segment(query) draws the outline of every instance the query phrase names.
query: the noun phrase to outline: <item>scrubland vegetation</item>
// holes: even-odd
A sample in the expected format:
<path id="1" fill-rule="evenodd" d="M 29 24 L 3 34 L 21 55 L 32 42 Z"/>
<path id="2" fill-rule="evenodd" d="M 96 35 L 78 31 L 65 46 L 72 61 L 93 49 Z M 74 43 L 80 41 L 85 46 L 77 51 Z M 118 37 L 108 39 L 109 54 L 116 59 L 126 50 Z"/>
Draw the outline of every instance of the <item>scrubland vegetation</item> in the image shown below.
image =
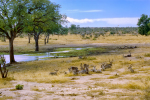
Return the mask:
<path id="1" fill-rule="evenodd" d="M 89 100 L 93 99 L 102 100 L 150 100 L 150 52 L 150 32 L 150 19 L 147 15 L 143 14 L 137 23 L 138 27 L 82 27 L 72 24 L 70 28 L 62 26 L 68 23 L 67 16 L 64 14 L 60 14 L 61 5 L 52 2 L 48 0 L 1 0 L 0 3 L 0 71 L 1 75 L 0 80 L 0 100 L 10 99 L 21 100 L 25 99 L 30 100 L 38 99 L 43 100 L 60 100 L 58 99 L 67 100 Z M 46 56 L 47 60 L 42 58 L 42 60 L 36 59 L 38 61 L 18 62 L 15 61 L 15 55 L 30 54 L 27 56 L 39 56 L 48 53 L 48 55 L 53 52 L 53 57 Z M 10 63 L 6 64 L 4 56 L 9 55 Z M 83 48 L 79 50 L 73 50 L 73 48 Z M 59 52 L 65 50 L 68 52 Z M 59 58 L 60 55 L 63 58 Z"/>
<path id="2" fill-rule="evenodd" d="M 40 52 L 45 52 L 51 50 L 51 51 L 55 50 L 57 51 L 70 50 L 70 47 L 89 47 L 89 45 L 93 47 L 88 49 L 89 50 L 84 49 L 78 52 L 71 52 L 74 56 L 76 53 L 76 57 L 59 58 L 55 58 L 48 60 L 35 61 L 25 62 L 19 62 L 6 68 L 9 70 L 8 77 L 4 79 L 0 78 L 0 93 L 2 90 L 2 94 L 0 95 L 0 99 L 16 99 L 20 97 L 20 96 L 28 98 L 36 98 L 35 94 L 40 96 L 37 97 L 40 99 L 47 99 L 51 97 L 53 99 L 57 99 L 61 97 L 63 99 L 89 99 L 96 98 L 94 99 L 121 100 L 131 100 L 135 99 L 140 100 L 148 100 L 150 97 L 150 75 L 149 71 L 150 69 L 149 56 L 149 52 L 150 48 L 148 44 L 150 43 L 149 36 L 140 36 L 142 35 L 135 36 L 127 34 L 123 36 L 113 35 L 109 35 L 101 36 L 96 40 L 88 39 L 84 39 L 79 35 L 72 35 L 58 36 L 60 37 L 54 35 L 50 36 L 49 43 L 45 45 L 43 42 L 43 36 L 39 40 L 40 48 Z M 80 64 L 89 64 L 89 69 L 92 69 L 95 65 L 97 69 L 101 68 L 102 63 L 106 62 L 107 63 L 113 59 L 113 63 L 111 68 L 107 69 L 101 73 L 89 72 L 89 74 L 82 74 L 74 75 L 68 72 L 68 68 L 72 66 L 76 66 L 76 67 L 80 68 Z M 28 53 L 35 54 L 38 52 L 34 52 L 34 42 L 32 38 L 30 45 L 26 36 L 22 38 L 16 38 L 14 42 L 15 53 L 19 54 Z M 1 46 L 0 53 L 8 53 L 8 41 L 4 42 L 0 42 Z M 15 90 L 15 86 L 18 84 L 24 85 L 23 90 Z M 137 48 L 131 49 L 130 48 L 120 49 L 119 47 L 129 46 L 132 44 L 134 47 L 136 44 Z M 57 75 L 50 75 L 49 73 L 55 70 L 59 70 Z M 130 50 L 133 57 L 123 57 L 123 55 L 127 55 Z M 128 68 L 131 64 L 134 70 L 133 74 Z M 25 95 L 27 91 L 33 91 L 31 94 L 35 96 Z M 84 53 L 85 58 L 79 59 L 79 55 Z M 16 91 L 25 91 L 20 93 Z M 101 53 L 94 53 L 98 51 Z M 3 91 L 4 88 L 7 91 Z M 67 74 L 64 73 L 66 70 Z M 80 92 L 78 91 L 80 88 Z M 89 54 L 87 53 L 92 52 Z"/>

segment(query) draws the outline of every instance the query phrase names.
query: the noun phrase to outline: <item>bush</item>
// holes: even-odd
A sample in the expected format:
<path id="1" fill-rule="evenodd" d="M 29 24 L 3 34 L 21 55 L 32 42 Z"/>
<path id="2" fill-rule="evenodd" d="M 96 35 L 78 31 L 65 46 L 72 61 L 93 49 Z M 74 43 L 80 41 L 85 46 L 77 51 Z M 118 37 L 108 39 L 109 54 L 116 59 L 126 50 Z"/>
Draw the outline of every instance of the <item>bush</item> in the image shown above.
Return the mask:
<path id="1" fill-rule="evenodd" d="M 24 86 L 25 85 L 21 85 L 20 84 L 16 85 L 16 87 L 17 90 L 22 90 Z"/>
<path id="2" fill-rule="evenodd" d="M 116 33 L 111 31 L 110 34 L 112 35 Z"/>
<path id="3" fill-rule="evenodd" d="M 93 40 L 96 40 L 96 38 L 93 38 Z"/>
<path id="4" fill-rule="evenodd" d="M 87 35 L 85 39 L 90 39 L 90 36 L 89 38 Z"/>

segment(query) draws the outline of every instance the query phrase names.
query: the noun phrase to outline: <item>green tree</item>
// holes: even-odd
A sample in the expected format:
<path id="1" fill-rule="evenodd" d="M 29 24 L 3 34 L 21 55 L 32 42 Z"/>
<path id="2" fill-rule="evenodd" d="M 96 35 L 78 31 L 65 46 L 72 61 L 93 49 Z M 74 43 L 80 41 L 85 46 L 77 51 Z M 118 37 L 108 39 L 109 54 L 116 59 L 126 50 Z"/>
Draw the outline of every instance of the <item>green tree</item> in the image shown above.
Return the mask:
<path id="1" fill-rule="evenodd" d="M 150 17 L 149 19 L 148 15 L 142 14 L 142 15 L 137 24 L 139 26 L 138 29 L 139 34 L 143 35 L 147 35 L 145 36 L 150 35 Z"/>
<path id="2" fill-rule="evenodd" d="M 61 35 L 67 35 L 68 33 L 68 28 L 67 27 L 63 27 L 62 24 L 59 29 L 60 36 Z"/>
<path id="3" fill-rule="evenodd" d="M 35 51 L 39 51 L 39 46 L 38 41 L 40 34 L 41 34 L 45 32 L 49 29 L 54 29 L 58 27 L 59 27 L 59 25 L 63 22 L 65 22 L 66 16 L 61 15 L 59 12 L 60 5 L 54 4 L 48 0 L 31 0 L 30 2 L 30 6 L 28 11 L 30 15 L 30 16 L 29 20 L 28 20 L 30 24 L 29 27 L 30 30 L 33 31 L 35 43 Z"/>
<path id="4" fill-rule="evenodd" d="M 28 5 L 29 0 L 0 0 L 0 35 L 5 36 L 6 36 L 7 39 L 8 37 L 9 43 L 9 47 L 10 59 L 10 63 L 11 63 L 15 62 L 14 55 L 14 51 L 13 42 L 15 38 L 21 34 L 24 28 L 28 18 L 27 19 L 28 15 L 27 11 Z"/>
<path id="5" fill-rule="evenodd" d="M 72 35 L 73 34 L 76 32 L 76 28 L 77 28 L 75 24 L 71 24 L 70 30 Z"/>

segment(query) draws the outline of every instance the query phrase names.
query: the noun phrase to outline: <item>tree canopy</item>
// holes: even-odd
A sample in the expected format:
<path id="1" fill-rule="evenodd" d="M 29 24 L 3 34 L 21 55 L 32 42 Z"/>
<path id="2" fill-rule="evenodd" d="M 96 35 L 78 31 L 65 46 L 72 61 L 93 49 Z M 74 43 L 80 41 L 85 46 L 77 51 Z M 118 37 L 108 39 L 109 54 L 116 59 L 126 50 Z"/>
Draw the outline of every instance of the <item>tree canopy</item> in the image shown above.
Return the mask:
<path id="1" fill-rule="evenodd" d="M 13 42 L 15 38 L 25 31 L 34 33 L 34 38 L 36 43 L 36 49 L 34 50 L 38 51 L 38 42 L 39 36 L 42 32 L 46 32 L 49 28 L 50 29 L 54 30 L 59 27 L 60 24 L 66 21 L 66 16 L 61 15 L 59 12 L 60 5 L 56 4 L 53 3 L 48 0 L 0 0 L 0 35 L 5 36 L 9 39 L 10 63 L 15 62 L 14 55 Z"/>
<path id="2" fill-rule="evenodd" d="M 138 29 L 139 34 L 144 35 L 150 35 L 150 17 L 147 16 L 149 15 L 142 14 L 140 19 L 139 20 L 137 24 L 139 26 L 138 28 L 139 30 Z"/>
<path id="3" fill-rule="evenodd" d="M 34 33 L 35 47 L 35 51 L 39 51 L 38 41 L 39 37 L 40 34 L 44 32 L 55 31 L 58 29 L 61 23 L 65 22 L 66 16 L 61 15 L 59 12 L 60 5 L 54 4 L 48 0 L 31 0 L 30 2 L 30 6 L 28 10 L 29 16 L 30 16 L 29 19 L 29 24 L 27 29 L 33 32 Z"/>
<path id="4" fill-rule="evenodd" d="M 27 22 L 28 16 L 27 10 L 29 6 L 29 0 L 0 0 L 0 35 L 5 36 L 9 39 L 9 47 L 10 51 L 9 49 L 10 55 L 10 63 L 15 62 L 14 56 L 13 43 L 14 39 L 21 34 L 28 21 Z"/>

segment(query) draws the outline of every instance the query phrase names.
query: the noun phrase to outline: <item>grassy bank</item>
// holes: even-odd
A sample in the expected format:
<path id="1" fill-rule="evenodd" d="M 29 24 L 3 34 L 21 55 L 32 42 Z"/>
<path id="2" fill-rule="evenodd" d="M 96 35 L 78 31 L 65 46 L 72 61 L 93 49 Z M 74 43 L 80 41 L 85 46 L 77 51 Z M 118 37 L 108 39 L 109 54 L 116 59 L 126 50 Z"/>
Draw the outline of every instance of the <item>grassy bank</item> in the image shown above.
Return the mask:
<path id="1" fill-rule="evenodd" d="M 149 55 L 150 47 L 141 48 L 129 49 L 115 51 L 115 49 L 113 53 L 107 52 L 114 48 L 87 48 L 79 50 L 75 50 L 71 48 L 54 48 L 55 44 L 58 44 L 64 46 L 67 44 L 74 44 L 99 43 L 113 43 L 117 44 L 128 43 L 150 43 L 149 37 L 141 36 L 129 36 L 131 35 L 123 36 L 109 36 L 101 37 L 97 40 L 85 39 L 84 40 L 78 35 L 69 35 L 67 36 L 62 36 L 58 37 L 56 36 L 52 36 L 48 44 L 46 45 L 43 44 L 44 39 L 43 41 L 42 37 L 39 41 L 40 45 L 40 52 L 44 52 L 52 50 L 53 51 L 71 51 L 68 53 L 61 53 L 58 55 L 67 56 L 76 56 L 78 57 L 59 58 L 40 61 L 21 62 L 12 65 L 7 69 L 9 70 L 8 74 L 8 78 L 4 79 L 0 78 L 0 88 L 4 88 L 13 87 L 11 80 L 20 81 L 26 81 L 30 83 L 33 82 L 46 84 L 47 82 L 50 87 L 66 88 L 70 87 L 74 89 L 74 90 L 70 92 L 74 92 L 76 90 L 73 88 L 101 88 L 97 90 L 81 90 L 83 93 L 76 92 L 76 93 L 65 94 L 66 90 L 65 92 L 61 92 L 61 94 L 57 94 L 53 91 L 42 90 L 42 91 L 35 87 L 30 89 L 33 91 L 38 91 L 40 94 L 49 92 L 51 96 L 56 95 L 54 96 L 59 96 L 65 99 L 69 99 L 71 97 L 75 98 L 75 96 L 82 97 L 89 97 L 89 99 L 94 98 L 99 99 L 97 98 L 102 98 L 110 100 L 115 100 L 119 98 L 118 100 L 132 100 L 136 98 L 143 100 L 149 100 L 150 96 L 150 92 L 149 90 L 150 84 L 149 79 L 150 81 L 150 62 Z M 90 72 L 91 75 L 84 74 L 82 75 L 77 75 L 75 76 L 71 74 L 64 75 L 64 71 L 68 71 L 68 67 L 75 66 L 80 68 L 80 64 L 90 64 L 89 69 L 92 69 L 94 65 L 98 69 L 100 69 L 102 63 L 109 63 L 109 60 L 113 60 L 112 68 L 106 70 L 101 73 Z M 22 40 L 18 37 L 15 41 L 15 53 L 29 53 L 32 55 L 38 55 L 34 51 L 34 42 L 32 39 L 30 44 L 27 43 L 27 38 L 23 38 L 24 42 L 18 42 Z M 0 42 L 2 44 L 0 48 L 0 52 L 2 53 L 6 51 L 8 52 L 8 40 L 6 43 Z M 57 76 L 53 76 L 48 73 L 54 72 L 54 69 L 59 70 Z M 130 49 L 133 57 L 123 57 L 123 54 L 127 55 Z M 131 73 L 128 67 L 132 64 L 134 71 L 134 73 Z M 87 57 L 80 59 L 78 58 L 79 55 Z M 68 96 L 69 98 L 64 98 Z M 106 97 L 109 96 L 109 98 Z"/>
<path id="2" fill-rule="evenodd" d="M 39 40 L 39 45 L 40 51 L 38 52 L 42 52 L 51 51 L 51 49 L 55 47 L 55 45 L 61 45 L 61 47 L 66 46 L 64 45 L 75 44 L 73 45 L 83 44 L 100 43 L 108 43 L 119 44 L 130 43 L 128 44 L 133 43 L 150 43 L 150 36 L 144 36 L 138 35 L 138 37 L 136 36 L 134 36 L 126 34 L 125 36 L 115 36 L 117 35 L 111 36 L 107 36 L 107 35 L 103 37 L 104 36 L 101 36 L 97 39 L 96 40 L 90 39 L 81 39 L 83 38 L 79 35 L 71 35 L 59 36 L 59 37 L 56 35 L 50 36 L 49 43 L 48 42 L 45 46 L 44 41 L 44 36 L 41 36 Z M 35 48 L 35 42 L 33 38 L 31 38 L 31 43 L 28 43 L 28 38 L 26 37 L 21 38 L 17 37 L 19 38 L 15 38 L 14 43 L 14 50 L 15 54 L 19 54 L 32 53 L 36 53 L 34 52 Z M 4 42 L 0 41 L 0 54 L 4 54 L 2 53 L 8 54 L 9 52 L 9 42 L 7 39 L 6 42 Z"/>

